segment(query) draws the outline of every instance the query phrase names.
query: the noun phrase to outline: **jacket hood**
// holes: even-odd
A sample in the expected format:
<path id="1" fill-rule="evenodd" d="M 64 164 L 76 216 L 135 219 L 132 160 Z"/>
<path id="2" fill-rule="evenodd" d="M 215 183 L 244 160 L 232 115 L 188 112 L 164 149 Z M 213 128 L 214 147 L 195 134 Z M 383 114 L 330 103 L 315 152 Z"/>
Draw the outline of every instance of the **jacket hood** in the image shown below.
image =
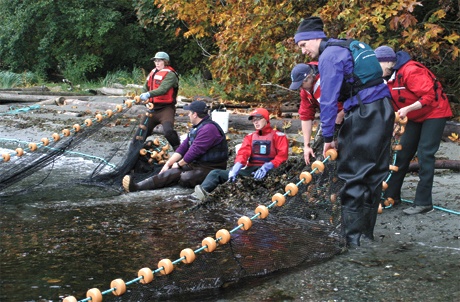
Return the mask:
<path id="1" fill-rule="evenodd" d="M 396 63 L 394 67 L 393 68 L 394 70 L 398 70 L 405 64 L 409 61 L 411 60 L 411 58 L 409 54 L 407 52 L 403 51 L 400 51 L 396 52 Z"/>

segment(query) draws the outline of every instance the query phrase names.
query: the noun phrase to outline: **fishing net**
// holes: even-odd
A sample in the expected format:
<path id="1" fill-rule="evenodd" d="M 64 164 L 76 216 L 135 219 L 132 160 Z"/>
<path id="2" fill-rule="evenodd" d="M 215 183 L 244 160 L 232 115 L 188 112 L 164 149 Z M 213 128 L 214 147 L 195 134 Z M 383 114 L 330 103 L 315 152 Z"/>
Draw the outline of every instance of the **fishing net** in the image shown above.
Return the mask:
<path id="1" fill-rule="evenodd" d="M 151 268 L 144 268 L 129 281 L 129 276 L 124 276 L 129 290 L 120 297 L 108 296 L 114 301 L 188 300 L 192 295 L 237 284 L 242 281 L 295 267 L 301 264 L 312 265 L 320 263 L 343 251 L 345 244 L 340 227 L 340 202 L 338 194 L 343 184 L 337 177 L 335 161 L 331 158 L 322 158 L 321 136 L 317 136 L 313 147 L 317 156 L 316 166 L 306 166 L 302 156 L 294 156 L 270 173 L 270 177 L 260 182 L 250 177 L 242 178 L 234 183 L 226 183 L 218 187 L 205 202 L 197 204 L 184 213 L 178 213 L 188 224 L 186 228 L 196 234 L 177 243 L 177 250 L 166 250 L 159 255 L 152 255 Z M 100 186 L 107 186 L 120 189 L 121 178 L 131 172 L 139 179 L 158 173 L 163 161 L 167 159 L 169 145 L 160 137 L 148 140 L 145 131 L 135 125 L 125 142 L 128 146 L 121 144 L 99 155 L 104 158 L 88 177 L 80 177 L 79 182 Z M 52 163 L 68 151 L 74 149 L 92 136 L 96 136 L 112 117 L 110 112 L 103 117 L 97 116 L 92 120 L 73 128 L 61 135 L 59 140 L 51 139 L 35 150 L 28 150 L 27 154 L 4 163 L 0 180 L 0 192 L 10 186 Z M 183 249 L 192 249 L 195 260 L 181 256 Z M 108 167 L 123 148 L 123 155 L 118 164 Z M 220 234 L 232 234 L 225 244 Z M 172 263 L 173 270 L 166 275 L 166 266 Z M 150 282 L 146 282 L 150 275 L 156 277 Z M 122 114 L 130 108 L 124 108 L 117 113 Z M 261 218 L 265 210 L 270 214 L 266 217 Z M 211 251 L 213 242 L 217 243 L 215 250 Z M 158 261 L 170 258 L 159 266 Z M 164 234 L 158 240 L 168 240 Z M 113 288 L 103 293 L 113 292 Z M 215 233 L 221 230 L 227 230 L 222 233 Z M 91 293 L 99 294 L 97 289 Z M 144 244 L 153 244 L 147 240 Z"/>

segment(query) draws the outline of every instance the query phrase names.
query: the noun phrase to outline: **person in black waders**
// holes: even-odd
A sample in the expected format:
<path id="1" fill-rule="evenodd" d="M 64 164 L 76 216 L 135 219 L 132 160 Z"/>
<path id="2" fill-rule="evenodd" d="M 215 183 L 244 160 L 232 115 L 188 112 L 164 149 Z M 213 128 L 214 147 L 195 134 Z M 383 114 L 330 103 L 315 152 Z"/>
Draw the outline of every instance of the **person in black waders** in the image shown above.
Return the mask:
<path id="1" fill-rule="evenodd" d="M 321 112 L 320 117 L 324 140 L 324 153 L 333 147 L 338 149 L 338 161 L 337 170 L 338 176 L 346 182 L 340 193 L 342 216 L 342 228 L 348 247 L 359 246 L 361 237 L 373 240 L 373 233 L 382 191 L 382 183 L 388 174 L 390 159 L 390 147 L 395 114 L 390 103 L 391 95 L 389 90 L 382 78 L 382 70 L 373 50 L 364 43 L 354 40 L 356 49 L 351 48 L 347 41 L 327 38 L 323 30 L 323 21 L 318 17 L 310 17 L 303 20 L 294 36 L 295 42 L 301 49 L 303 54 L 308 55 L 310 59 L 318 58 L 318 66 L 321 77 Z M 343 125 L 338 135 L 338 141 L 334 143 L 333 138 L 338 101 L 342 101 L 345 114 Z M 359 51 L 369 49 L 367 53 L 360 57 L 360 62 L 354 61 L 354 51 Z"/>
<path id="2" fill-rule="evenodd" d="M 189 105 L 184 106 L 184 110 L 189 110 L 188 116 L 193 126 L 187 137 L 180 145 L 164 165 L 159 174 L 147 178 L 137 182 L 129 175 L 124 176 L 122 183 L 125 191 L 130 192 L 145 190 L 152 190 L 172 186 L 178 184 L 184 187 L 192 188 L 201 183 L 212 170 L 217 169 L 225 169 L 227 165 L 228 155 L 228 147 L 225 134 L 219 125 L 210 119 L 206 103 L 202 101 L 194 101 Z"/>

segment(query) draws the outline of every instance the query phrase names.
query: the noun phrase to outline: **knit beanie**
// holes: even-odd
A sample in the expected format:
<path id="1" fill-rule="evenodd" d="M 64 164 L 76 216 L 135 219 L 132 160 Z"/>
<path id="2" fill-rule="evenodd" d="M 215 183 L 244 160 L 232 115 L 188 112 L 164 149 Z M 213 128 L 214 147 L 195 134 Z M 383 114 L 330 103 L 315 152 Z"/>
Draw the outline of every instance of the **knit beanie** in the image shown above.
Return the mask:
<path id="1" fill-rule="evenodd" d="M 303 20 L 299 26 L 296 33 L 294 38 L 296 45 L 300 41 L 305 40 L 320 39 L 327 38 L 323 30 L 324 25 L 322 20 L 318 17 L 310 17 Z"/>
<path id="2" fill-rule="evenodd" d="M 381 46 L 377 48 L 374 51 L 379 62 L 396 62 L 396 55 L 394 51 L 391 47 L 387 46 Z"/>

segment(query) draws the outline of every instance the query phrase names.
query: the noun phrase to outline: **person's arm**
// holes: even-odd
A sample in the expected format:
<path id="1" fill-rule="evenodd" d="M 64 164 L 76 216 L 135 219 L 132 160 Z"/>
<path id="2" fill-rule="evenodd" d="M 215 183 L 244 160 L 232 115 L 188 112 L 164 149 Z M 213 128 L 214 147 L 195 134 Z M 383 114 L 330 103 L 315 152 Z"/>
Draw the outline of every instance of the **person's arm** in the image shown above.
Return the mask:
<path id="1" fill-rule="evenodd" d="M 252 133 L 247 135 L 246 135 L 243 140 L 241 147 L 239 149 L 234 161 L 235 163 L 240 162 L 243 166 L 246 165 L 251 155 L 252 151 Z"/>
<path id="2" fill-rule="evenodd" d="M 422 105 L 420 101 L 416 101 L 416 102 L 408 106 L 402 108 L 398 110 L 399 115 L 402 119 L 406 117 L 409 112 L 423 108 L 422 107 Z"/>
<path id="3" fill-rule="evenodd" d="M 275 168 L 279 167 L 280 165 L 288 159 L 289 151 L 289 143 L 287 138 L 285 134 L 283 133 L 276 133 L 275 136 L 275 144 L 276 154 L 273 160 L 271 160 Z"/>
<path id="4" fill-rule="evenodd" d="M 170 169 L 171 168 L 180 168 L 187 163 L 181 165 L 180 161 L 184 161 L 180 159 L 182 159 L 182 155 L 179 153 L 175 152 L 166 162 L 160 172 L 160 174 Z"/>
<path id="5" fill-rule="evenodd" d="M 304 143 L 304 159 L 306 164 L 310 164 L 310 157 L 315 157 L 313 150 L 310 145 L 311 136 L 312 128 L 312 124 L 313 124 L 312 120 L 302 120 L 301 122 L 301 126 L 303 135 Z"/>

